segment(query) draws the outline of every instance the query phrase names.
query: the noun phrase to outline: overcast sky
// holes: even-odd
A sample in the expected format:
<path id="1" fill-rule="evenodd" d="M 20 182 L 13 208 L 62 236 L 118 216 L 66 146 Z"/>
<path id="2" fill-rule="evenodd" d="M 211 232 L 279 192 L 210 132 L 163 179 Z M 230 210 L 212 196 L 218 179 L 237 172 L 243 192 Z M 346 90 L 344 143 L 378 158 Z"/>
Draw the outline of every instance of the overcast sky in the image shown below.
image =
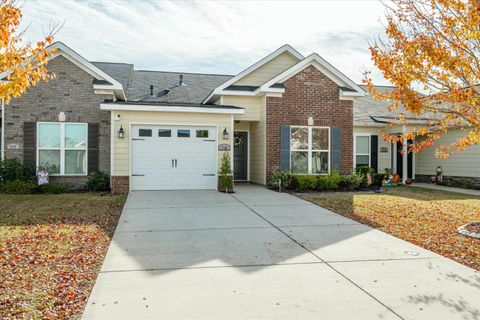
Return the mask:
<path id="1" fill-rule="evenodd" d="M 236 74 L 284 44 L 289 43 L 304 55 L 316 52 L 356 82 L 360 82 L 365 68 L 373 71 L 375 81 L 379 84 L 386 83 L 372 65 L 368 48 L 368 39 L 379 35 L 383 32 L 384 6 L 378 0 L 330 1 L 282 1 L 278 2 L 228 1 L 96 1 L 26 0 L 23 5 L 23 25 L 28 25 L 27 38 L 37 41 L 52 22 L 65 24 L 56 37 L 89 60 L 134 63 L 137 69 L 228 74 Z"/>

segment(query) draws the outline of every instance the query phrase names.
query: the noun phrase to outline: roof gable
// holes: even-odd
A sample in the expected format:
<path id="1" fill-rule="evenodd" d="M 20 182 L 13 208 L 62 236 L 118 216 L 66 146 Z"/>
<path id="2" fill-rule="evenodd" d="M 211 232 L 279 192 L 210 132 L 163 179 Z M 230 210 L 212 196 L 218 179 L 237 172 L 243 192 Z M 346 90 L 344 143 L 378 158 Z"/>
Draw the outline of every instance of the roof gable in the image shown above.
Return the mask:
<path id="1" fill-rule="evenodd" d="M 61 42 L 56 42 L 48 47 L 48 50 L 55 50 L 55 52 L 51 58 L 49 59 L 53 59 L 60 55 L 61 55 L 71 62 L 76 65 L 89 74 L 97 80 L 98 80 L 96 84 L 94 82 L 94 89 L 103 90 L 112 90 L 115 94 L 117 96 L 122 99 L 126 99 L 123 87 L 121 83 L 106 73 L 90 62 L 73 50 Z"/>
<path id="2" fill-rule="evenodd" d="M 366 92 L 345 75 L 338 70 L 317 54 L 313 53 L 307 57 L 283 72 L 262 85 L 260 88 L 261 91 L 272 92 L 282 92 L 285 90 L 281 88 L 276 88 L 278 83 L 282 83 L 308 67 L 313 66 L 333 81 L 340 87 L 341 95 L 344 96 L 364 96 Z"/>
<path id="3" fill-rule="evenodd" d="M 268 61 L 264 64 L 244 76 L 234 83 L 234 85 L 245 86 L 260 86 L 277 75 L 281 73 L 296 64 L 301 60 L 292 54 L 287 50 L 282 53 Z"/>
<path id="4" fill-rule="evenodd" d="M 303 55 L 302 55 L 291 46 L 287 44 L 281 47 L 241 72 L 212 91 L 212 93 L 202 102 L 206 103 L 215 95 L 221 94 L 226 88 L 232 85 L 242 85 L 255 86 L 255 84 L 247 83 L 248 79 L 247 76 L 257 70 L 262 74 L 263 69 L 263 78 L 269 73 L 265 73 L 266 68 L 261 68 L 266 65 L 268 66 L 270 61 L 274 60 L 278 57 L 280 57 L 278 61 L 282 61 L 281 65 L 288 65 L 292 58 L 298 61 L 304 59 Z M 256 85 L 260 85 L 263 83 L 259 83 Z"/>

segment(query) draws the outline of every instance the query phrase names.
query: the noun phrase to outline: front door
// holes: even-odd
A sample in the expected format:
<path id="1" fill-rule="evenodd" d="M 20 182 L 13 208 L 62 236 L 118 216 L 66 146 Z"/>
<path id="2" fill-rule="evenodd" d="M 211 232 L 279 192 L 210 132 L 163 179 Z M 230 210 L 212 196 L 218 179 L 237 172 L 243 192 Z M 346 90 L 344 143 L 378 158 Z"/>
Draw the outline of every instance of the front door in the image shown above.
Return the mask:
<path id="1" fill-rule="evenodd" d="M 397 142 L 397 173 L 401 176 L 399 177 L 403 178 L 403 161 L 402 148 L 402 144 L 399 140 L 399 142 Z M 413 153 L 409 152 L 407 156 L 407 160 L 408 166 L 407 178 L 413 178 Z M 409 140 L 408 143 L 409 147 L 412 142 L 412 140 Z"/>
<path id="2" fill-rule="evenodd" d="M 235 131 L 234 136 L 234 180 L 244 181 L 248 180 L 248 132 L 239 131 Z"/>

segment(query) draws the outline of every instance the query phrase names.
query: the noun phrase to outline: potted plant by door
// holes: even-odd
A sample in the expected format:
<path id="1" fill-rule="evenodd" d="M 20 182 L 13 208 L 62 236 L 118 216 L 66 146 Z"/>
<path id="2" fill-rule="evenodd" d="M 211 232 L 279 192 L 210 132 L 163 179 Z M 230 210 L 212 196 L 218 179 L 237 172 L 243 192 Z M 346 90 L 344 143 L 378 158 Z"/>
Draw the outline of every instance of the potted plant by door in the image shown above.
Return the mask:
<path id="1" fill-rule="evenodd" d="M 231 162 L 230 153 L 228 152 L 224 152 L 222 156 L 221 165 L 219 172 L 218 190 L 221 192 L 229 193 L 233 193 L 233 172 L 231 166 Z"/>

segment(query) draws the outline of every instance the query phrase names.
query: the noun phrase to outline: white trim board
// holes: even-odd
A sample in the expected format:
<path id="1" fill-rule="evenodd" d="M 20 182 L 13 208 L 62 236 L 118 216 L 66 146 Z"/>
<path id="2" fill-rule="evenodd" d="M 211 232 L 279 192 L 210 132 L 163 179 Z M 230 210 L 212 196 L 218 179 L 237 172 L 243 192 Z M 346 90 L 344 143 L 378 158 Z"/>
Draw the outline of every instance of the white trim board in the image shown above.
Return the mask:
<path id="1" fill-rule="evenodd" d="M 234 114 L 243 115 L 246 111 L 243 109 L 235 109 L 199 107 L 170 106 L 147 105 L 125 104 L 120 105 L 112 103 L 100 103 L 100 109 L 103 110 L 132 111 L 140 111 L 163 112 L 170 112 L 193 113 L 199 113 L 222 114 Z"/>

